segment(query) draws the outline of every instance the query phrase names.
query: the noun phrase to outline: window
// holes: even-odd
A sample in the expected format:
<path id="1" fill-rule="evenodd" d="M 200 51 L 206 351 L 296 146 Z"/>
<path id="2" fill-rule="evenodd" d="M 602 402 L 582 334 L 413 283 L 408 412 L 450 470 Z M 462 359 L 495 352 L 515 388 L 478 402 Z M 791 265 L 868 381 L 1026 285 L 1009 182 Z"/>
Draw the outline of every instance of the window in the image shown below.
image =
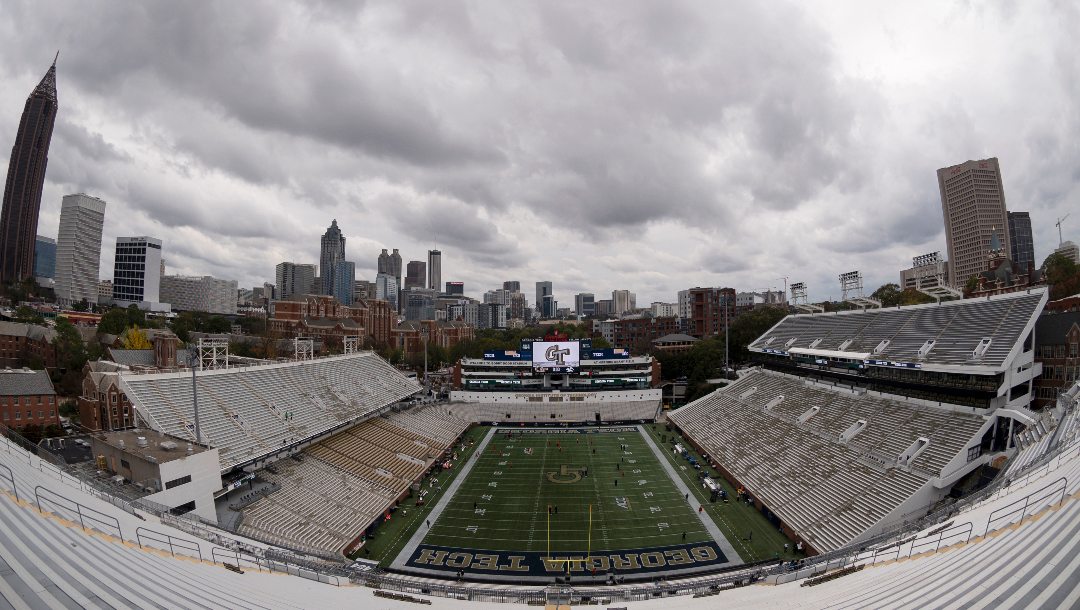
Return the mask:
<path id="1" fill-rule="evenodd" d="M 967 461 L 969 462 L 974 460 L 978 458 L 981 452 L 981 446 L 977 445 L 972 447 L 968 448 L 967 455 Z"/>
<path id="2" fill-rule="evenodd" d="M 127 460 L 121 459 L 120 462 L 122 467 L 131 469 L 130 468 L 130 464 Z"/>
<path id="3" fill-rule="evenodd" d="M 191 475 L 185 475 L 185 476 L 169 481 L 165 483 L 165 489 L 171 489 L 187 483 L 191 482 Z"/>
<path id="4" fill-rule="evenodd" d="M 184 504 L 178 506 L 174 508 L 170 509 L 170 513 L 176 515 L 180 515 L 185 514 L 195 509 L 195 501 L 191 501 Z"/>

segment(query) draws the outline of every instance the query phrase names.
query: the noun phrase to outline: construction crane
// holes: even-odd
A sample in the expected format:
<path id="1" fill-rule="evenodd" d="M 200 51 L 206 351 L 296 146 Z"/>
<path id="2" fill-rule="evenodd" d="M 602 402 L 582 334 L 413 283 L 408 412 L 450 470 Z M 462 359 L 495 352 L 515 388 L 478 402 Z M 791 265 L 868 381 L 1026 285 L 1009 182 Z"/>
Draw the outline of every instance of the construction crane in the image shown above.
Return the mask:
<path id="1" fill-rule="evenodd" d="M 1063 244 L 1062 233 L 1061 228 L 1062 222 L 1068 218 L 1071 213 L 1066 213 L 1064 217 L 1057 218 L 1056 226 L 1059 232 L 1059 248 Z"/>

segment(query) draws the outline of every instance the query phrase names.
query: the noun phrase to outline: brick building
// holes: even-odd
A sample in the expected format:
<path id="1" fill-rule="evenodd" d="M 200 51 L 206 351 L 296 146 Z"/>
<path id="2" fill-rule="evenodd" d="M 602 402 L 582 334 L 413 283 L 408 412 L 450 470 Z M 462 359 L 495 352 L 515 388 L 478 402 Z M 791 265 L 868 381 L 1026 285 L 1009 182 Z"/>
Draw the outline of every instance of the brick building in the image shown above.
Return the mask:
<path id="1" fill-rule="evenodd" d="M 1080 312 L 1074 308 L 1072 311 L 1050 312 L 1048 304 L 1047 311 L 1037 320 L 1035 332 L 1035 360 L 1042 363 L 1043 373 L 1034 379 L 1034 396 L 1033 407 L 1038 409 L 1053 405 L 1059 393 L 1080 377 Z"/>
<path id="2" fill-rule="evenodd" d="M 425 320 L 404 322 L 392 331 L 394 338 L 393 346 L 403 350 L 406 357 L 423 354 L 423 333 L 426 332 L 430 343 L 448 350 L 459 343 L 473 339 L 475 335 L 475 328 L 461 321 L 442 321 Z"/>
<path id="3" fill-rule="evenodd" d="M 0 420 L 5 426 L 16 429 L 31 425 L 47 426 L 60 424 L 56 394 L 50 378 L 47 372 L 24 369 L 0 370 Z"/>
<path id="4" fill-rule="evenodd" d="M 637 355 L 644 354 L 649 348 L 653 340 L 679 331 L 679 322 L 677 317 L 662 317 L 658 318 L 646 317 L 631 317 L 612 321 L 612 345 L 630 350 Z"/>
<path id="5" fill-rule="evenodd" d="M 688 292 L 690 304 L 690 317 L 686 334 L 699 339 L 723 334 L 726 326 L 734 320 L 736 313 L 736 291 L 732 288 L 699 288 L 691 288 Z"/>
<path id="6" fill-rule="evenodd" d="M 274 301 L 271 316 L 267 322 L 270 335 L 280 338 L 290 338 L 300 336 L 308 336 L 326 339 L 339 339 L 345 336 L 358 335 L 376 345 L 390 343 L 392 338 L 391 332 L 396 322 L 396 315 L 388 302 L 375 299 L 357 302 L 350 306 L 343 305 L 332 296 L 324 295 L 302 295 L 287 301 Z"/>
<path id="7" fill-rule="evenodd" d="M 55 330 L 41 326 L 29 324 L 3 321 L 0 325 L 0 365 L 5 368 L 19 368 L 30 365 L 36 361 L 47 367 L 55 367 L 57 362 L 56 357 L 56 352 L 53 342 L 56 336 Z"/>

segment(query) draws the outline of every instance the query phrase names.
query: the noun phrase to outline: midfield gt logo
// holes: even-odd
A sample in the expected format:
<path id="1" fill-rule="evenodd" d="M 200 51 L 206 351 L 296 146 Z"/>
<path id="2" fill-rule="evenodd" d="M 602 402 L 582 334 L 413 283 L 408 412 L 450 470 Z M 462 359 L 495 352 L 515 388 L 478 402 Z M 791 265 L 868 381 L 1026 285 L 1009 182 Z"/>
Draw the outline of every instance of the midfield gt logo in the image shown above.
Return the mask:
<path id="1" fill-rule="evenodd" d="M 549 472 L 545 475 L 550 482 L 559 484 L 576 483 L 582 479 L 581 473 L 585 468 L 574 468 L 563 464 L 559 472 Z"/>
<path id="2" fill-rule="evenodd" d="M 556 345 L 550 345 L 545 352 L 545 359 L 550 362 L 554 363 L 558 366 L 564 366 L 564 357 L 570 354 L 570 350 L 567 348 L 560 348 Z"/>

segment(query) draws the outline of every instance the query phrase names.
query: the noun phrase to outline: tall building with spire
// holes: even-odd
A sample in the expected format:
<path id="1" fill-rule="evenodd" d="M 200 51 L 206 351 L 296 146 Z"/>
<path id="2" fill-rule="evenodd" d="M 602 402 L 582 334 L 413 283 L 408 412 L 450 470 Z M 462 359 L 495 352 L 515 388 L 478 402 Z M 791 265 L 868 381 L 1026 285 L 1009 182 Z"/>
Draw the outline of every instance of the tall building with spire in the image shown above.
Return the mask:
<path id="1" fill-rule="evenodd" d="M 321 238 L 320 271 L 322 282 L 322 294 L 327 295 L 333 294 L 334 284 L 334 271 L 336 263 L 345 261 L 345 245 L 346 239 L 338 227 L 335 218 Z"/>
<path id="2" fill-rule="evenodd" d="M 9 162 L 0 217 L 0 283 L 19 282 L 34 275 L 34 254 L 40 205 L 50 143 L 58 107 L 55 79 L 55 61 L 26 101 Z"/>

